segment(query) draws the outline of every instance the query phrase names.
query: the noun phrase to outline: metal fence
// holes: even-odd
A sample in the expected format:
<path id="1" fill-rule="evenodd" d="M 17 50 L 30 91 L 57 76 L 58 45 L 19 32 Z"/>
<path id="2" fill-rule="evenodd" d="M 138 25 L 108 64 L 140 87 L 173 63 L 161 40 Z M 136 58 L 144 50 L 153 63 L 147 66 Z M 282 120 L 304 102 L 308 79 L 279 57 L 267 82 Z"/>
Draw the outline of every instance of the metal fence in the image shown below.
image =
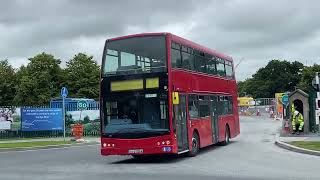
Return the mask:
<path id="1" fill-rule="evenodd" d="M 274 98 L 258 98 L 256 99 L 255 99 L 251 102 L 247 104 L 251 104 L 247 106 L 239 106 L 239 114 L 245 116 L 265 116 L 274 117 L 275 107 L 276 102 Z"/>
<path id="2" fill-rule="evenodd" d="M 274 106 L 276 102 L 275 99 L 276 98 L 258 98 L 256 99 L 255 100 L 256 103 L 255 106 Z"/>
<path id="3" fill-rule="evenodd" d="M 12 106 L 8 106 L 4 107 L 0 107 L 0 139 L 21 138 L 40 138 L 59 137 L 63 137 L 63 130 L 37 131 L 23 131 L 21 127 L 22 122 L 21 113 L 21 108 L 52 108 L 48 106 L 18 107 Z M 100 107 L 99 103 L 92 104 L 91 102 L 85 110 L 78 110 L 76 104 L 70 104 L 65 106 L 66 112 L 65 118 L 66 120 L 66 136 L 72 136 L 72 126 L 75 124 L 83 124 L 84 128 L 84 136 L 100 136 L 100 116 L 99 111 Z M 10 128 L 5 129 L 1 128 L 1 122 L 10 122 Z M 55 107 L 53 108 L 62 108 L 62 104 Z"/>
<path id="4" fill-rule="evenodd" d="M 0 139 L 4 139 L 21 138 L 48 138 L 63 137 L 63 131 L 38 131 L 24 132 L 20 130 L 14 130 L 10 131 L 4 130 L 6 131 L 0 131 Z M 87 132 L 85 130 L 83 135 L 88 137 L 89 136 L 100 136 L 100 132 L 98 131 L 91 131 Z M 68 137 L 72 137 L 72 135 L 71 131 L 70 131 L 66 133 L 67 138 Z"/>

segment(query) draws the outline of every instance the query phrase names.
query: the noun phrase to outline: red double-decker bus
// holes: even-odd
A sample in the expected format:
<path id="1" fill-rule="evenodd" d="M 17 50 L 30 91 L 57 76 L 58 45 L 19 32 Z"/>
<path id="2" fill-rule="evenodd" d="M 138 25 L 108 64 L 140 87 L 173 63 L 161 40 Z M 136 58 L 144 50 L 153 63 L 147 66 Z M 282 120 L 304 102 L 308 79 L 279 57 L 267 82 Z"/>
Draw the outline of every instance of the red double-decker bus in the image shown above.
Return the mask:
<path id="1" fill-rule="evenodd" d="M 217 143 L 228 144 L 230 139 L 237 136 L 240 132 L 237 105 L 237 89 L 232 58 L 177 36 L 170 33 L 144 33 L 114 38 L 106 40 L 102 61 L 100 101 L 101 105 L 101 155 L 132 155 L 136 157 L 154 154 L 174 154 L 187 153 L 191 156 L 195 156 L 201 148 Z"/>

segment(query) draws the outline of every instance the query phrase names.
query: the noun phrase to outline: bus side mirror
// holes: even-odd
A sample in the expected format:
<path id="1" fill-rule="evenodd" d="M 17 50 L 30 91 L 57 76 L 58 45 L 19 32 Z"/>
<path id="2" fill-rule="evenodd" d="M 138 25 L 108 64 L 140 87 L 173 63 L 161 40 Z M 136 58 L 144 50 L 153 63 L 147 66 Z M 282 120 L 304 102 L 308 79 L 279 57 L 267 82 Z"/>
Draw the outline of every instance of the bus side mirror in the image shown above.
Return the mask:
<path id="1" fill-rule="evenodd" d="M 177 92 L 173 92 L 172 95 L 172 102 L 174 105 L 178 105 L 179 103 L 179 93 Z"/>

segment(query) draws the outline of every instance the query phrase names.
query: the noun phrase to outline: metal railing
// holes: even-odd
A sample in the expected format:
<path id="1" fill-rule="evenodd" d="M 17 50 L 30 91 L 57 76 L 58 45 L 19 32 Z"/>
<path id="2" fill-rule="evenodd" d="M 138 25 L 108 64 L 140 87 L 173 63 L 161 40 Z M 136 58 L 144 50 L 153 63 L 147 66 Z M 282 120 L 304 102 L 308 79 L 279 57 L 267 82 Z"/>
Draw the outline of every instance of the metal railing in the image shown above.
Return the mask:
<path id="1" fill-rule="evenodd" d="M 239 114 L 245 116 L 268 116 L 273 117 L 273 115 L 275 111 L 275 98 L 259 98 L 255 99 L 248 104 L 250 105 L 245 106 L 240 106 L 238 107 L 239 111 Z"/>

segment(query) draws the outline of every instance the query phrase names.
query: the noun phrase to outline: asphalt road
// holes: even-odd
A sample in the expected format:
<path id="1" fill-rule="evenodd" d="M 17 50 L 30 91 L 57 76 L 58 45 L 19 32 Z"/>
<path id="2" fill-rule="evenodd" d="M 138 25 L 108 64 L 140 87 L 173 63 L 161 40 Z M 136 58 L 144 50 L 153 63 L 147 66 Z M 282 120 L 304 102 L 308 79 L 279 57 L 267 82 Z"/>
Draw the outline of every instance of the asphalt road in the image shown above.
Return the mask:
<path id="1" fill-rule="evenodd" d="M 202 150 L 198 157 L 190 158 L 181 156 L 177 157 L 160 157 L 139 161 L 127 156 L 101 157 L 99 153 L 99 146 L 95 145 L 80 147 L 72 147 L 61 149 L 40 150 L 21 152 L 5 152 L 0 153 L 0 180 L 23 179 L 33 180 L 62 179 L 93 180 L 98 179 L 105 180 L 109 179 L 130 180 L 145 180 L 149 179 L 156 180 L 181 179 L 185 180 L 198 179 L 204 180 L 208 179 L 215 180 L 243 180 L 276 179 L 287 180 L 291 179 L 304 180 L 311 179 L 320 180 L 320 157 L 295 153 L 280 148 L 274 145 L 274 136 L 277 128 L 280 126 L 279 121 L 275 121 L 265 118 L 247 117 L 241 119 L 241 135 L 235 139 L 227 146 L 213 146 Z"/>

